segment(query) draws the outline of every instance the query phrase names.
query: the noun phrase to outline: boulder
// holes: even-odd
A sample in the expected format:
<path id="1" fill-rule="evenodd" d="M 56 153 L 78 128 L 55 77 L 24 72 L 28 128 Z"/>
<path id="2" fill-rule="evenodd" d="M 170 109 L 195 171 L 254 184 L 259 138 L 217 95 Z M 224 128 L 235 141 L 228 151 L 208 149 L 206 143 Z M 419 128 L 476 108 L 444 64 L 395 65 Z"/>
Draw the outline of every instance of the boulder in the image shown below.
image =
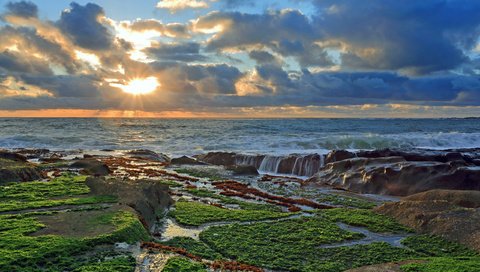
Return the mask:
<path id="1" fill-rule="evenodd" d="M 129 157 L 139 159 L 149 160 L 152 161 L 164 163 L 170 163 L 170 159 L 167 155 L 159 153 L 154 152 L 154 151 L 144 149 L 141 149 L 137 150 L 133 150 L 129 151 L 126 153 Z"/>
<path id="2" fill-rule="evenodd" d="M 7 159 L 0 159 L 0 184 L 3 184 L 13 182 L 20 182 L 38 180 L 44 178 L 41 170 L 37 168 L 34 164 L 27 162 L 15 160 Z"/>
<path id="3" fill-rule="evenodd" d="M 334 150 L 330 152 L 329 152 L 326 157 L 325 160 L 325 164 L 339 161 L 356 157 L 356 155 L 355 153 L 344 150 Z"/>
<path id="4" fill-rule="evenodd" d="M 78 168 L 83 169 L 84 173 L 89 175 L 100 176 L 105 176 L 110 174 L 111 172 L 108 166 L 104 163 L 100 161 L 93 158 L 84 158 L 86 159 L 82 159 L 78 160 L 70 165 L 71 168 Z"/>
<path id="5" fill-rule="evenodd" d="M 118 197 L 118 202 L 131 207 L 137 211 L 143 218 L 150 229 L 154 226 L 157 216 L 170 205 L 174 202 L 173 201 L 168 193 L 169 187 L 152 180 L 131 180 L 109 179 L 94 177 L 88 177 L 85 184 L 90 188 L 92 194 L 101 195 L 113 195 Z"/>
<path id="6" fill-rule="evenodd" d="M 196 156 L 197 160 L 204 162 L 209 164 L 226 166 L 235 165 L 236 163 L 236 154 L 234 153 L 222 152 L 209 152 L 209 153 Z"/>
<path id="7" fill-rule="evenodd" d="M 205 163 L 200 162 L 197 160 L 193 158 L 185 156 L 181 156 L 183 157 L 174 158 L 171 160 L 171 164 L 174 165 L 205 165 Z"/>
<path id="8" fill-rule="evenodd" d="M 232 171 L 234 175 L 239 175 L 254 176 L 259 175 L 259 173 L 257 169 L 253 166 L 249 165 L 233 165 L 235 166 L 230 166 L 226 167 L 226 169 Z"/>
<path id="9" fill-rule="evenodd" d="M 44 178 L 43 174 L 36 168 L 32 166 L 24 166 L 26 167 L 5 168 L 1 168 L 0 171 L 0 184 L 3 184 L 13 182 L 21 182 L 39 180 L 43 178 Z"/>
<path id="10" fill-rule="evenodd" d="M 4 159 L 19 162 L 26 162 L 27 160 L 28 159 L 24 156 L 20 154 L 12 152 L 6 151 L 0 151 L 0 159 Z"/>
<path id="11" fill-rule="evenodd" d="M 412 228 L 421 233 L 427 233 L 441 236 L 449 240 L 463 244 L 480 252 L 480 192 L 476 191 L 452 190 L 433 190 L 425 192 L 418 193 L 402 199 L 400 202 L 391 203 L 387 203 L 375 209 L 376 212 L 392 217 L 402 224 Z"/>
<path id="12" fill-rule="evenodd" d="M 320 172 L 307 181 L 325 185 L 329 185 L 359 193 L 370 193 L 403 196 L 434 189 L 480 190 L 480 167 L 466 167 L 462 164 L 454 162 L 443 163 L 426 161 L 427 162 L 406 161 L 404 157 L 390 157 L 368 158 L 363 157 L 348 159 L 327 164 L 322 168 Z"/>

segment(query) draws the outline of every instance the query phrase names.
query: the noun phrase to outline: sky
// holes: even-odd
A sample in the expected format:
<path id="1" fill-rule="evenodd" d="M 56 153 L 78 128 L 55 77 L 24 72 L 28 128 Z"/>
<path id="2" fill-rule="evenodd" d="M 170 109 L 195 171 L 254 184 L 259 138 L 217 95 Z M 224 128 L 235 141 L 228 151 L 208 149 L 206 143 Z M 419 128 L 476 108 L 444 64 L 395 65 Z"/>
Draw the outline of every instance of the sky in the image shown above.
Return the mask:
<path id="1" fill-rule="evenodd" d="M 462 0 L 335 0 L 262 0 L 140 0 L 58 1 L 48 0 L 14 1 L 0 0 L 0 117 L 223 117 L 457 117 L 480 116 L 480 1 Z"/>

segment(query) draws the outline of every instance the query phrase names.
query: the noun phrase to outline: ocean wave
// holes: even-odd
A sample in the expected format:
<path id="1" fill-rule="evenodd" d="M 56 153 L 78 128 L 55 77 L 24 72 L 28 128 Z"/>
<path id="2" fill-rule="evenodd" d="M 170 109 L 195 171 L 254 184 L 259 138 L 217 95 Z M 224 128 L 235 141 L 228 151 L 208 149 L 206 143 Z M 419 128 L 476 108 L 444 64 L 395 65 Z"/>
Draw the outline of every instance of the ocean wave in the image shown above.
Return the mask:
<path id="1" fill-rule="evenodd" d="M 9 120 L 4 122 L 0 119 L 0 148 L 46 148 L 54 150 L 77 149 L 93 150 L 108 149 L 124 150 L 128 149 L 145 148 L 171 155 L 191 155 L 214 151 L 227 151 L 248 154 L 268 154 L 272 155 L 324 153 L 334 149 L 365 150 L 388 148 L 409 149 L 413 148 L 434 149 L 480 148 L 480 123 L 469 120 L 438 120 L 431 121 L 393 120 L 388 122 L 369 120 L 243 120 L 127 120 L 120 119 L 100 121 L 95 119 L 20 119 L 15 122 Z"/>

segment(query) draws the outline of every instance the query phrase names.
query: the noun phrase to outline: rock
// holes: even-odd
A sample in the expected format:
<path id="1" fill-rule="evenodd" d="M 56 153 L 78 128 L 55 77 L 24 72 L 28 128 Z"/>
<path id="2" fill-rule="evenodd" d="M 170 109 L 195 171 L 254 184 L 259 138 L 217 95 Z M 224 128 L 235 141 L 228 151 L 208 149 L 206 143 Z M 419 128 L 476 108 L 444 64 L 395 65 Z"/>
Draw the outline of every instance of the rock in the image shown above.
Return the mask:
<path id="1" fill-rule="evenodd" d="M 0 184 L 3 184 L 11 182 L 21 182 L 39 180 L 45 177 L 42 174 L 37 168 L 33 167 L 27 167 L 29 166 L 25 167 L 19 167 L 8 169 L 0 169 Z"/>
<path id="2" fill-rule="evenodd" d="M 140 149 L 138 150 L 133 150 L 126 153 L 128 155 L 132 158 L 149 160 L 159 162 L 166 163 L 170 163 L 170 159 L 167 155 L 159 153 L 154 152 L 154 151 L 144 149 Z"/>
<path id="3" fill-rule="evenodd" d="M 0 159 L 4 159 L 19 162 L 26 162 L 27 160 L 28 159 L 24 156 L 20 154 L 7 151 L 0 151 Z"/>
<path id="4" fill-rule="evenodd" d="M 62 161 L 62 156 L 59 154 L 55 153 L 47 157 L 41 157 L 40 156 L 39 161 L 47 163 L 54 163 Z"/>
<path id="5" fill-rule="evenodd" d="M 232 171 L 234 175 L 241 175 L 254 176 L 259 175 L 259 173 L 257 169 L 253 166 L 247 165 L 236 165 L 234 166 L 230 166 L 226 167 L 226 169 Z"/>
<path id="6" fill-rule="evenodd" d="M 91 158 L 87 158 L 85 159 L 81 159 L 75 162 L 70 165 L 71 168 L 80 168 L 84 170 L 86 174 L 90 175 L 99 176 L 105 176 L 110 174 L 111 172 L 108 166 L 104 163 L 98 160 Z"/>
<path id="7" fill-rule="evenodd" d="M 412 228 L 421 233 L 427 233 L 441 236 L 449 240 L 463 244 L 480 252 L 480 192 L 476 191 L 450 190 L 432 190 L 403 198 L 400 202 L 392 203 L 387 203 L 375 209 L 376 212 L 392 217 L 402 224 Z"/>
<path id="8" fill-rule="evenodd" d="M 454 162 L 445 163 L 439 162 L 429 162 L 407 161 L 402 157 L 389 157 L 371 158 L 359 157 L 326 164 L 319 173 L 307 181 L 341 188 L 360 193 L 370 193 L 403 196 L 434 189 L 453 189 L 480 190 L 480 167 L 465 167 L 463 164 L 459 165 Z"/>
<path id="9" fill-rule="evenodd" d="M 174 165 L 205 165 L 205 163 L 200 162 L 193 158 L 192 158 L 185 156 L 181 156 L 183 157 L 174 158 L 171 160 L 171 164 Z"/>
<path id="10" fill-rule="evenodd" d="M 236 163 L 236 154 L 234 153 L 222 152 L 212 152 L 205 154 L 196 156 L 197 160 L 204 162 L 209 164 L 226 166 L 235 165 Z"/>
<path id="11" fill-rule="evenodd" d="M 41 171 L 35 165 L 28 162 L 18 161 L 7 159 L 0 159 L 0 184 L 3 184 L 13 182 L 22 182 L 26 181 L 39 180 L 44 177 Z"/>
<path id="12" fill-rule="evenodd" d="M 325 164 L 339 161 L 356 157 L 355 153 L 344 150 L 334 150 L 330 152 L 329 152 L 326 157 L 325 160 Z"/>
<path id="13" fill-rule="evenodd" d="M 158 219 L 156 214 L 159 214 L 174 202 L 173 201 L 168 193 L 169 187 L 152 180 L 129 180 L 109 179 L 94 177 L 88 177 L 85 184 L 91 189 L 91 193 L 98 195 L 113 195 L 118 197 L 120 204 L 128 205 L 137 211 L 142 217 L 150 229 L 154 226 L 155 221 Z"/>
<path id="14" fill-rule="evenodd" d="M 47 156 L 50 152 L 50 150 L 46 149 L 19 149 L 21 150 L 17 150 L 16 153 L 20 154 L 26 157 L 28 158 L 26 159 L 36 159 L 41 158 Z"/>
<path id="15" fill-rule="evenodd" d="M 378 150 L 368 151 L 360 151 L 355 154 L 359 157 L 370 158 L 390 157 L 394 156 L 403 157 L 407 161 L 424 161 L 441 162 L 460 161 L 464 161 L 468 162 L 472 160 L 470 157 L 459 152 L 433 151 L 423 150 L 403 151 L 399 150 L 383 149 Z"/>

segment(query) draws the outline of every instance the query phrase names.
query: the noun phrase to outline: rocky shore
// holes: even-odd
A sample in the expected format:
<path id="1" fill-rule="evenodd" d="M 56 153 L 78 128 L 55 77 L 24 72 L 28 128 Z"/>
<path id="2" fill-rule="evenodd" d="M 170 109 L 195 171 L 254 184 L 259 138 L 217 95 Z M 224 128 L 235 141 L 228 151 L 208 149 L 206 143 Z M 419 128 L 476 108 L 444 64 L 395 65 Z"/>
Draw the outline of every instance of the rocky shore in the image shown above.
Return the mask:
<path id="1" fill-rule="evenodd" d="M 0 244 L 5 250 L 0 256 L 0 271 L 36 271 L 41 270 L 80 271 L 343 271 L 386 271 L 435 271 L 431 267 L 443 267 L 441 271 L 450 271 L 454 268 L 480 267 L 480 149 L 448 150 L 390 150 L 358 151 L 336 150 L 326 154 L 293 154 L 284 156 L 254 155 L 223 152 L 214 152 L 192 157 L 185 156 L 174 158 L 148 150 L 54 151 L 43 149 L 0 150 Z"/>

